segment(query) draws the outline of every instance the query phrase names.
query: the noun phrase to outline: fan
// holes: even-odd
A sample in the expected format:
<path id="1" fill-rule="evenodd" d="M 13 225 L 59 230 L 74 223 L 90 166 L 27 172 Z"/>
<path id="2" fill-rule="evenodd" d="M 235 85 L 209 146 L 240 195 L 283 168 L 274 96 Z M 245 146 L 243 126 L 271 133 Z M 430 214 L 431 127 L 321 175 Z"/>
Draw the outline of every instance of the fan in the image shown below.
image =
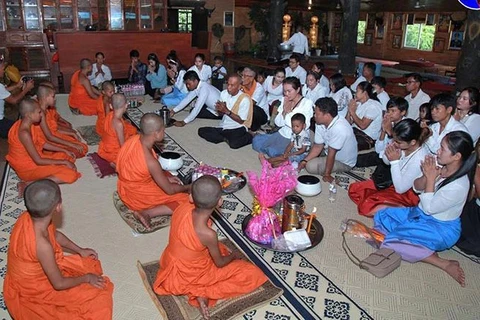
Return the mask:
<path id="1" fill-rule="evenodd" d="M 414 6 L 415 9 L 425 8 L 427 6 L 424 4 L 420 4 L 420 1 L 416 1 L 415 5 Z"/>

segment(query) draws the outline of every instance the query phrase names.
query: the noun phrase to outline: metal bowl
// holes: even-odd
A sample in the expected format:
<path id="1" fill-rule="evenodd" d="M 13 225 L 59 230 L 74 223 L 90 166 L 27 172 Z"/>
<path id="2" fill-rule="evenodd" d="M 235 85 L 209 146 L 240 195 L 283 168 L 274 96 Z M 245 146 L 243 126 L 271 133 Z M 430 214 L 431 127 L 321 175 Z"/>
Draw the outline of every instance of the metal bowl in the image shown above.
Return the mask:
<path id="1" fill-rule="evenodd" d="M 293 50 L 293 46 L 290 44 L 279 44 L 278 46 L 278 50 L 281 52 L 292 52 Z"/>

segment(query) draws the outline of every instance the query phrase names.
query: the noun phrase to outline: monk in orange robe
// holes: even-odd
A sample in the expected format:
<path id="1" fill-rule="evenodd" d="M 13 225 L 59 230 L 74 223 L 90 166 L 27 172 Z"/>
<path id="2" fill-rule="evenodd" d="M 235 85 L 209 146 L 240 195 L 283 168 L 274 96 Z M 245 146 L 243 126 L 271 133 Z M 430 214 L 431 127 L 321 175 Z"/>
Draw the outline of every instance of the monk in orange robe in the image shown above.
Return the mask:
<path id="1" fill-rule="evenodd" d="M 6 158 L 9 163 L 16 172 L 20 179 L 28 183 L 41 179 L 50 179 L 57 183 L 73 183 L 82 175 L 76 169 L 75 165 L 68 160 L 68 156 L 59 152 L 49 155 L 44 154 L 43 150 L 54 151 L 59 151 L 55 147 L 47 143 L 41 145 L 40 140 L 40 134 L 38 130 L 38 126 L 42 117 L 42 112 L 38 103 L 31 99 L 24 99 L 20 104 L 19 110 L 22 119 L 17 121 L 12 127 L 9 133 L 8 144 L 9 142 L 9 150 Z"/>
<path id="2" fill-rule="evenodd" d="M 190 189 L 190 185 L 183 185 L 177 177 L 167 176 L 158 162 L 157 156 L 153 149 L 154 144 L 163 140 L 165 128 L 161 117 L 153 113 L 148 113 L 143 115 L 140 122 L 141 134 L 133 136 L 123 144 L 119 152 L 116 162 L 116 168 L 118 175 L 117 189 L 120 197 L 126 206 L 133 211 L 136 217 L 147 229 L 150 228 L 150 218 L 161 215 L 171 215 L 176 208 L 181 204 L 188 201 L 188 195 L 187 193 Z"/>
<path id="3" fill-rule="evenodd" d="M 7 269 L 3 289 L 5 303 L 12 317 L 17 320 L 48 319 L 111 319 L 113 303 L 112 299 L 113 285 L 107 277 L 102 276 L 102 269 L 96 253 L 93 249 L 79 247 L 62 233 L 56 230 L 52 222 L 52 216 L 60 213 L 62 208 L 60 190 L 57 184 L 50 180 L 39 180 L 29 185 L 25 191 L 25 204 L 28 211 L 20 215 L 11 233 L 8 251 Z M 67 249 L 76 254 L 65 256 L 62 249 Z"/>
<path id="4" fill-rule="evenodd" d="M 187 295 L 190 304 L 199 308 L 204 318 L 209 319 L 208 307 L 214 306 L 216 300 L 230 298 L 251 292 L 266 282 L 267 278 L 260 269 L 251 263 L 240 259 L 240 255 L 236 253 L 229 253 L 228 249 L 218 241 L 216 232 L 211 228 L 211 215 L 213 210 L 222 204 L 222 189 L 218 179 L 212 176 L 202 176 L 193 183 L 191 197 L 194 203 L 184 203 L 174 211 L 172 218 L 168 245 L 162 255 L 160 261 L 160 267 L 153 288 L 158 295 Z"/>
<path id="5" fill-rule="evenodd" d="M 52 110 L 53 116 L 57 123 L 60 129 L 67 129 L 75 134 L 75 130 L 71 129 L 73 128 L 72 124 L 62 117 L 61 116 L 57 111 L 55 107 L 56 106 L 49 106 L 49 110 Z M 48 81 L 49 80 L 45 80 L 41 82 L 40 81 L 39 86 L 44 86 L 49 87 L 55 91 L 56 89 L 52 82 Z"/>
<path id="6" fill-rule="evenodd" d="M 92 62 L 88 59 L 82 59 L 80 63 L 80 70 L 78 70 L 72 75 L 71 82 L 71 87 L 68 101 L 70 108 L 83 115 L 97 115 L 97 100 L 101 99 L 99 90 L 92 86 L 88 78 L 92 71 Z"/>
<path id="7" fill-rule="evenodd" d="M 126 111 L 127 107 L 127 102 L 125 97 L 122 93 L 117 93 L 112 96 L 112 103 L 113 111 L 107 114 L 104 125 L 104 133 L 98 149 L 98 155 L 109 162 L 114 166 L 120 149 L 125 142 L 131 135 L 126 130 L 126 124 L 123 115 Z"/>
<path id="8" fill-rule="evenodd" d="M 110 112 L 110 108 L 112 103 L 112 97 L 115 92 L 115 90 L 113 85 L 110 81 L 106 81 L 102 83 L 102 98 L 98 100 L 97 107 L 97 112 L 96 131 L 101 138 L 103 136 L 104 130 L 105 116 Z"/>

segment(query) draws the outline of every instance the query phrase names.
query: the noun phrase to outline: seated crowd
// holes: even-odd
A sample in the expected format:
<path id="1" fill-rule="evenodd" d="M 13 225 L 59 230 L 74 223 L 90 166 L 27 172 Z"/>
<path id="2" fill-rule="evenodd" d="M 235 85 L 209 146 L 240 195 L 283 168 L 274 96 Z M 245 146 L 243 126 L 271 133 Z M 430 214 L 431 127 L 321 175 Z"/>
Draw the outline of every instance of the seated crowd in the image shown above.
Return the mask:
<path id="1" fill-rule="evenodd" d="M 335 183 L 334 173 L 348 171 L 355 167 L 376 167 L 371 179 L 351 184 L 348 193 L 361 215 L 373 217 L 375 228 L 386 235 L 383 246 L 393 249 L 409 262 L 423 261 L 439 267 L 465 286 L 464 272 L 457 262 L 440 258 L 437 252 L 456 245 L 467 253 L 479 256 L 480 199 L 479 128 L 479 89 L 472 87 L 466 88 L 456 97 L 450 93 L 440 93 L 431 98 L 421 90 L 422 78 L 419 74 L 409 74 L 406 81 L 407 97 L 388 96 L 385 77 L 375 76 L 375 63 L 366 63 L 361 76 L 349 87 L 341 72 L 326 78 L 323 64 L 318 62 L 308 71 L 302 67 L 300 57 L 293 53 L 286 69 L 278 68 L 270 75 L 243 66 L 239 72 L 227 73 L 221 57 L 215 57 L 213 68 L 207 65 L 204 54 L 195 54 L 193 66 L 187 70 L 173 50 L 166 56 L 166 68 L 154 53 L 148 54 L 148 65 L 140 61 L 138 50 L 131 50 L 128 82 L 144 85 L 147 94 L 169 108 L 171 117 L 190 106 L 190 112 L 183 120 L 173 122 L 176 127 L 184 127 L 199 118 L 212 120 L 212 125 L 198 128 L 198 137 L 212 143 L 225 143 L 234 150 L 249 145 L 274 166 L 289 161 L 298 169 L 322 176 L 325 182 Z M 79 70 L 72 76 L 68 103 L 73 113 L 97 116 L 96 132 L 101 136 L 98 154 L 112 165 L 118 173 L 117 188 L 120 198 L 146 228 L 150 228 L 150 219 L 160 215 L 173 215 L 169 244 L 163 254 L 154 288 L 157 294 L 188 295 L 190 304 L 198 307 L 206 319 L 215 301 L 255 290 L 267 280 L 262 272 L 219 244 L 209 221 L 212 211 L 221 204 L 221 187 L 217 180 L 206 177 L 190 185 L 183 185 L 180 180 L 162 169 L 153 147 L 164 138 L 165 126 L 160 116 L 149 112 L 142 117 L 139 130 L 123 119 L 128 104 L 124 94 L 117 93 L 103 54 L 98 52 L 95 65 L 88 59 L 81 59 Z M 66 302 L 49 309 L 53 313 L 67 312 L 73 289 L 92 285 L 84 304 L 76 312 L 111 312 L 112 284 L 103 276 L 94 251 L 78 247 L 55 229 L 51 222 L 52 215 L 60 211 L 61 199 L 57 184 L 74 182 L 82 176 L 76 169 L 75 160 L 86 155 L 87 148 L 70 124 L 60 117 L 55 108 L 55 93 L 50 83 L 44 82 L 38 86 L 35 98 L 24 98 L 19 105 L 21 118 L 11 126 L 8 136 L 9 148 L 7 159 L 22 181 L 19 192 L 24 194 L 27 210 L 19 219 L 12 233 L 5 287 L 5 301 L 11 313 L 17 318 L 27 318 L 37 310 L 30 310 L 22 291 L 36 290 L 35 299 L 48 295 L 48 299 Z M 61 272 L 63 261 L 62 248 L 72 249 L 84 259 L 97 263 L 95 269 L 85 266 L 72 276 Z M 19 269 L 24 255 L 31 259 L 26 263 L 42 275 L 42 285 L 33 289 L 16 282 L 24 282 Z M 1 98 L 10 103 L 19 101 L 32 86 L 27 82 L 18 98 Z M 103 296 L 103 303 L 92 305 L 89 300 Z M 474 199 L 468 198 L 472 183 L 475 189 Z M 28 240 L 33 247 L 21 247 Z M 53 189 L 48 194 L 42 189 Z"/>

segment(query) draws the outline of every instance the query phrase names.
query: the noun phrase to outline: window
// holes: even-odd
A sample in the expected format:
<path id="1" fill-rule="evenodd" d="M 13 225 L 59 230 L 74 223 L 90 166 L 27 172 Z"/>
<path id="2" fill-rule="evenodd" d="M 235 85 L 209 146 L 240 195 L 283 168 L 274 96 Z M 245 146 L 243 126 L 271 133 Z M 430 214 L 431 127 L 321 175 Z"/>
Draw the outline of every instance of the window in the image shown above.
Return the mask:
<path id="1" fill-rule="evenodd" d="M 364 43 L 365 35 L 366 25 L 366 21 L 358 21 L 358 28 L 357 39 L 357 43 L 361 43 L 362 44 Z"/>
<path id="2" fill-rule="evenodd" d="M 410 24 L 406 26 L 405 36 L 404 47 L 409 48 L 427 51 L 433 51 L 433 47 L 436 25 L 426 25 L 425 23 L 417 24 Z"/>
<path id="3" fill-rule="evenodd" d="M 192 10 L 190 9 L 179 9 L 178 12 L 178 31 L 181 32 L 188 32 L 188 33 L 192 32 Z"/>

